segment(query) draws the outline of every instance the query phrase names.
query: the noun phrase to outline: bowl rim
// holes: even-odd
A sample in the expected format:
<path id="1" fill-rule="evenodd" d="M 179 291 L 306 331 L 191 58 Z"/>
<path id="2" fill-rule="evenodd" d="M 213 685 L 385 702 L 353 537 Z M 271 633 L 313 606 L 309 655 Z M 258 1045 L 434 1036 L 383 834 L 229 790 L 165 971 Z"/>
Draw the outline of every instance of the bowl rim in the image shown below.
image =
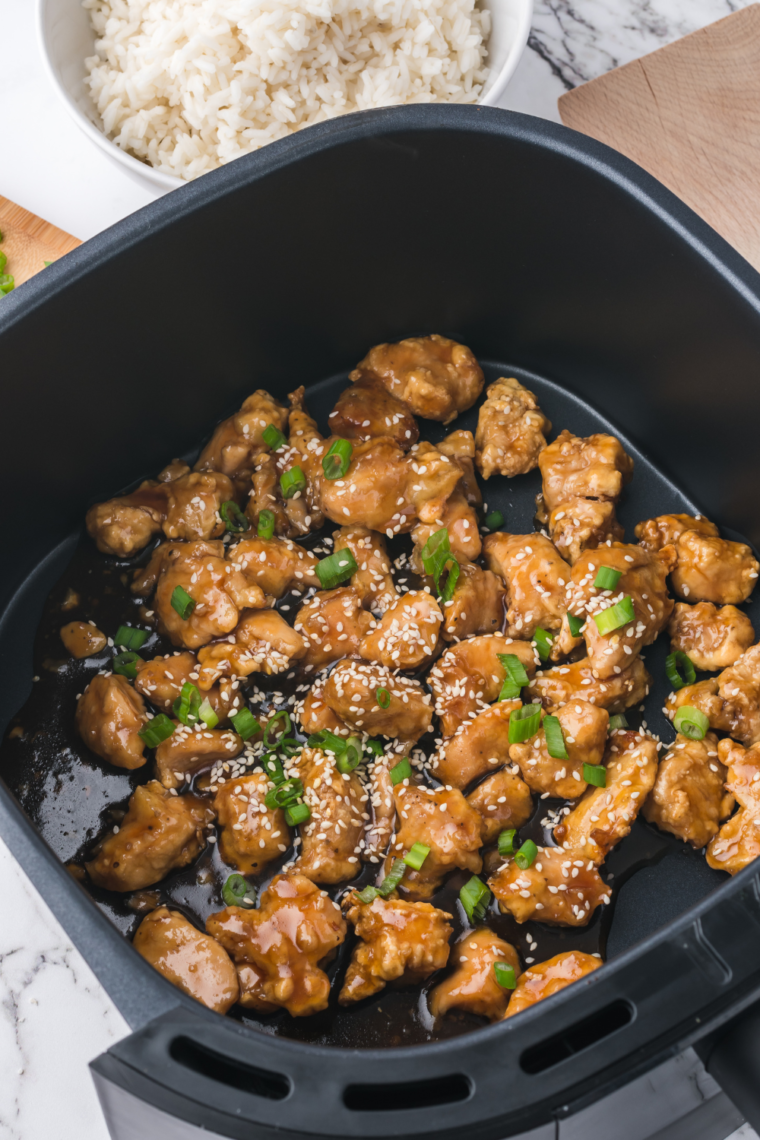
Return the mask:
<path id="1" fill-rule="evenodd" d="M 50 0 L 36 0 L 35 15 L 37 38 L 44 69 L 57 94 L 71 117 L 88 138 L 104 152 L 134 175 L 138 175 L 167 191 L 176 189 L 192 181 L 160 171 L 123 150 L 83 113 L 59 78 L 52 63 L 48 39 L 47 13 Z M 505 60 L 484 97 L 478 100 L 475 106 L 495 106 L 511 80 L 527 45 L 534 11 L 534 0 L 515 0 L 520 6 L 515 37 Z M 384 108 L 372 108 L 369 110 L 380 110 Z M 446 103 L 436 105 L 452 105 Z"/>

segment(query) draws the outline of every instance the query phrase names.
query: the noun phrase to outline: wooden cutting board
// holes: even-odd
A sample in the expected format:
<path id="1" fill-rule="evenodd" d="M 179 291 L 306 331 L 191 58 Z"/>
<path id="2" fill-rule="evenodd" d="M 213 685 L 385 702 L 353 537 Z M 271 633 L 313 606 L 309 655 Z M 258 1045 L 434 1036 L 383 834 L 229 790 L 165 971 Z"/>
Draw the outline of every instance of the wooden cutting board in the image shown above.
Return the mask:
<path id="1" fill-rule="evenodd" d="M 0 252 L 5 253 L 8 259 L 4 272 L 13 275 L 16 285 L 20 285 L 45 267 L 45 261 L 54 261 L 79 246 L 82 242 L 5 198 L 0 197 L 0 232 L 2 236 L 0 243 Z"/>
<path id="2" fill-rule="evenodd" d="M 563 124 L 593 137 L 623 153 L 660 180 L 734 246 L 755 268 L 760 270 L 760 4 L 754 4 L 707 27 L 563 95 L 558 102 Z"/>

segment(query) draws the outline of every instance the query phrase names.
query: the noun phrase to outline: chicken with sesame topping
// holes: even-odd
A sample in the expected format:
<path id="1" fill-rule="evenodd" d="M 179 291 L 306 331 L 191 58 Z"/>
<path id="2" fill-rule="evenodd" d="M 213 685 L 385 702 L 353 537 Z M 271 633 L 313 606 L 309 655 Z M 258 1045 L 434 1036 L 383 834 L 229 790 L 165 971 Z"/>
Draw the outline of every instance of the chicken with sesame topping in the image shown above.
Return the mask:
<path id="1" fill-rule="evenodd" d="M 357 592 L 365 609 L 377 615 L 382 615 L 394 604 L 398 596 L 393 580 L 385 540 L 382 535 L 361 526 L 345 526 L 335 531 L 333 536 L 335 553 L 345 549 L 350 550 L 359 568 L 351 577 L 350 584 Z"/>
<path id="2" fill-rule="evenodd" d="M 348 1005 L 378 993 L 389 983 L 412 985 L 420 983 L 436 971 L 445 967 L 449 957 L 449 940 L 452 934 L 451 915 L 424 902 L 410 902 L 396 898 L 376 898 L 370 903 L 363 904 L 353 892 L 347 899 L 347 917 L 360 941 L 353 952 L 339 997 L 340 1005 Z"/>
<path id="3" fill-rule="evenodd" d="M 172 984 L 210 1009 L 225 1014 L 239 998 L 239 988 L 236 970 L 226 951 L 213 939 L 193 926 L 182 914 L 162 905 L 144 918 L 134 935 L 133 944 L 140 955 Z"/>
<path id="4" fill-rule="evenodd" d="M 401 400 L 374 375 L 356 378 L 354 383 L 342 392 L 333 410 L 328 417 L 328 425 L 332 435 L 352 441 L 362 442 L 382 436 L 389 436 L 404 450 L 411 448 L 419 439 L 419 428 L 407 405 Z"/>
<path id="5" fill-rule="evenodd" d="M 392 607 L 388 609 L 375 629 L 366 634 L 359 647 L 359 654 L 364 660 L 377 662 L 391 669 L 414 670 L 430 662 L 437 650 L 443 614 L 432 595 L 423 591 L 410 591 L 400 596 Z"/>
<path id="6" fill-rule="evenodd" d="M 276 455 L 270 452 L 263 452 L 257 456 L 255 467 L 251 477 L 251 484 L 245 509 L 245 516 L 257 531 L 264 511 L 270 512 L 274 517 L 274 533 L 279 537 L 291 538 L 303 532 L 291 522 L 286 509 L 286 500 L 282 493 Z"/>
<path id="7" fill-rule="evenodd" d="M 496 899 L 502 913 L 511 914 L 520 925 L 530 920 L 561 926 L 586 926 L 598 905 L 610 903 L 611 890 L 601 878 L 593 862 L 576 852 L 558 847 L 538 847 L 536 858 L 530 866 L 523 870 L 511 856 L 487 882 Z"/>
<path id="8" fill-rule="evenodd" d="M 507 675 L 500 655 L 515 655 L 530 678 L 534 677 L 539 659 L 535 649 L 527 642 L 514 640 L 501 634 L 494 634 L 474 637 L 460 642 L 446 651 L 427 676 L 435 701 L 435 711 L 441 720 L 441 729 L 444 737 L 453 736 L 457 729 L 497 700 Z"/>
<path id="9" fill-rule="evenodd" d="M 403 747 L 401 752 L 387 751 L 368 767 L 367 801 L 365 806 L 370 816 L 366 826 L 362 856 L 362 860 L 377 863 L 385 855 L 394 831 L 396 812 L 390 769 L 403 760 Z"/>
<path id="10" fill-rule="evenodd" d="M 285 672 L 293 662 L 304 658 L 306 651 L 306 643 L 299 633 L 287 623 L 276 610 L 264 609 L 243 613 L 231 636 L 205 646 L 199 650 L 198 657 L 200 667 L 198 685 L 203 692 L 209 690 L 220 678 L 227 676 L 246 677 L 257 671 L 269 675 Z"/>
<path id="11" fill-rule="evenodd" d="M 420 870 L 408 868 L 398 889 L 402 897 L 417 900 L 427 900 L 438 890 L 446 875 L 458 868 L 478 874 L 482 867 L 481 848 L 481 819 L 479 814 L 467 801 L 458 789 L 441 787 L 436 789 L 403 781 L 395 785 L 394 790 L 398 829 L 391 842 L 391 847 L 385 863 L 385 874 L 389 872 L 395 859 L 407 852 L 419 841 L 430 849 Z"/>
<path id="12" fill-rule="evenodd" d="M 517 829 L 523 826 L 530 818 L 533 812 L 533 804 L 530 788 L 521 778 L 516 767 L 505 767 L 488 776 L 466 797 L 468 804 L 481 815 L 481 836 L 483 844 L 494 843 L 502 830 L 512 828 Z"/>
<path id="13" fill-rule="evenodd" d="M 652 679 L 640 657 L 636 655 L 621 672 L 602 681 L 598 678 L 588 657 L 543 671 L 539 671 L 524 691 L 524 700 L 541 700 L 545 711 L 554 712 L 574 698 L 580 698 L 606 710 L 611 714 L 620 713 L 639 703 L 648 695 Z"/>
<path id="14" fill-rule="evenodd" d="M 134 687 L 146 700 L 164 712 L 169 712 L 180 695 L 183 685 L 188 683 L 197 685 L 200 668 L 195 654 L 189 651 L 178 651 L 172 654 L 138 662 L 134 665 L 137 671 Z M 242 699 L 236 682 L 228 678 L 222 678 L 219 683 L 203 694 L 221 723 L 242 707 Z"/>
<path id="15" fill-rule="evenodd" d="M 226 864 L 247 875 L 259 874 L 271 861 L 279 858 L 290 845 L 290 833 L 282 808 L 269 809 L 263 801 L 272 784 L 261 769 L 237 778 L 229 779 L 215 792 L 214 807 L 221 830 L 219 841 L 220 855 Z"/>
<path id="16" fill-rule="evenodd" d="M 531 966 L 518 978 L 517 985 L 510 999 L 505 1018 L 511 1017 L 578 981 L 602 966 L 601 958 L 579 951 L 566 951 L 544 962 Z"/>
<path id="17" fill-rule="evenodd" d="M 433 713 L 430 696 L 424 691 L 420 683 L 402 675 L 396 675 L 384 666 L 343 661 L 334 668 L 324 685 L 324 701 L 342 721 L 353 730 L 408 741 L 417 741 L 431 726 Z"/>
<path id="18" fill-rule="evenodd" d="M 297 775 L 302 781 L 304 789 L 304 801 L 311 810 L 311 818 L 301 829 L 301 844 L 298 858 L 293 866 L 294 871 L 320 884 L 334 884 L 355 878 L 359 874 L 365 824 L 362 817 L 368 797 L 356 772 L 342 773 L 338 770 L 335 754 L 305 747 L 298 760 Z"/>
<path id="19" fill-rule="evenodd" d="M 677 602 L 668 624 L 668 632 L 671 639 L 671 650 L 685 652 L 698 670 L 717 671 L 733 665 L 754 642 L 755 633 L 749 617 L 733 605 L 717 606 L 710 602 L 701 602 L 695 605 Z"/>
<path id="20" fill-rule="evenodd" d="M 517 535 L 499 532 L 487 535 L 483 545 L 485 562 L 489 569 L 503 578 L 507 588 L 507 635 L 515 638 L 530 639 L 538 627 L 548 631 L 559 630 L 567 607 L 567 587 L 571 579 L 571 568 L 560 556 L 553 544 L 541 534 Z"/>
<path id="21" fill-rule="evenodd" d="M 459 641 L 498 632 L 504 624 L 504 607 L 505 589 L 500 577 L 474 563 L 459 561 L 459 575 L 452 598 L 443 603 L 444 620 L 442 635 L 446 642 Z"/>
<path id="22" fill-rule="evenodd" d="M 717 834 L 721 822 L 732 813 L 735 803 L 733 795 L 725 791 L 726 769 L 719 759 L 718 738 L 709 731 L 701 741 L 678 734 L 660 763 L 654 785 L 644 805 L 642 814 L 647 821 L 689 843 L 696 849 L 704 847 Z"/>
<path id="23" fill-rule="evenodd" d="M 236 965 L 241 992 L 240 1005 L 267 1013 L 283 1007 L 294 1017 L 307 1016 L 327 1009 L 330 992 L 330 982 L 323 969 L 332 959 L 345 938 L 346 924 L 338 906 L 310 880 L 298 874 L 276 876 L 262 893 L 258 910 L 231 906 L 208 917 L 205 930 L 229 953 Z"/>
<path id="24" fill-rule="evenodd" d="M 321 489 L 324 478 L 322 459 L 330 445 L 330 441 L 325 441 L 318 429 L 316 422 L 309 413 L 304 402 L 305 388 L 302 386 L 289 395 L 288 444 L 277 453 L 277 468 L 279 477 L 296 466 L 300 468 L 305 479 L 306 487 L 285 498 L 284 508 L 292 527 L 297 534 L 306 534 L 321 527 L 325 521 L 320 504 Z"/>
<path id="25" fill-rule="evenodd" d="M 547 446 L 545 437 L 551 430 L 552 425 L 539 407 L 535 395 L 514 378 L 501 377 L 490 385 L 486 392 L 486 399 L 480 408 L 476 436 L 476 462 L 483 478 L 487 480 L 496 473 L 509 477 L 527 473 L 537 466 L 540 453 Z"/>
<path id="26" fill-rule="evenodd" d="M 308 587 L 320 587 L 320 581 L 316 573 L 318 560 L 314 554 L 288 539 L 275 537 L 268 539 L 256 537 L 243 539 L 229 549 L 227 555 L 229 564 L 262 589 L 267 596 L 279 599 L 293 587 L 301 590 Z"/>
<path id="27" fill-rule="evenodd" d="M 287 410 L 265 390 L 257 390 L 245 400 L 239 411 L 218 425 L 195 465 L 195 470 L 221 472 L 234 482 L 238 494 L 242 495 L 248 492 L 256 458 L 267 446 L 263 440 L 263 432 L 271 424 L 281 431 L 285 431 L 288 415 Z"/>
<path id="28" fill-rule="evenodd" d="M 717 526 L 701 515 L 697 516 L 675 513 L 658 516 L 638 523 L 633 531 L 641 546 L 653 553 L 658 551 L 667 545 L 675 545 L 682 534 L 688 531 L 694 531 L 705 536 L 718 537 L 719 533 Z"/>
<path id="29" fill-rule="evenodd" d="M 147 762 L 144 753 L 145 745 L 139 733 L 148 722 L 148 714 L 142 697 L 122 675 L 95 675 L 77 702 L 76 715 L 76 726 L 80 736 L 90 750 L 113 766 L 132 770 L 143 766 Z"/>
<path id="30" fill-rule="evenodd" d="M 448 457 L 461 471 L 460 479 L 443 505 L 436 520 L 421 522 L 413 529 L 412 536 L 415 546 L 410 562 L 411 567 L 418 573 L 423 573 L 421 552 L 430 537 L 444 527 L 448 532 L 451 551 L 458 560 L 472 562 L 479 557 L 482 547 L 478 516 L 475 508 L 481 505 L 482 499 L 473 466 L 474 442 L 471 432 L 458 429 L 445 438 L 436 448 L 423 441 L 414 449 L 418 462 L 425 462 L 426 457 L 436 452 Z"/>
<path id="31" fill-rule="evenodd" d="M 429 998 L 429 1008 L 434 1017 L 440 1017 L 452 1009 L 460 1009 L 495 1021 L 503 1019 L 510 999 L 510 990 L 499 985 L 494 966 L 500 964 L 512 968 L 516 979 L 520 972 L 519 958 L 513 946 L 502 939 L 485 925 L 463 934 L 452 948 L 451 961 L 454 971 L 433 989 Z"/>
<path id="32" fill-rule="evenodd" d="M 486 708 L 460 726 L 453 736 L 445 738 L 431 759 L 431 771 L 438 778 L 461 789 L 466 788 L 475 780 L 509 761 L 509 721 L 511 713 L 521 706 L 520 699 L 502 701 Z"/>
<path id="33" fill-rule="evenodd" d="M 297 704 L 294 710 L 304 733 L 309 734 L 314 734 L 326 729 L 340 736 L 349 736 L 351 731 L 325 702 L 323 681 L 315 681 L 302 701 Z"/>
<path id="34" fill-rule="evenodd" d="M 525 742 L 512 744 L 509 751 L 510 760 L 518 766 L 525 781 L 533 792 L 545 793 L 565 799 L 576 799 L 586 791 L 587 784 L 583 776 L 583 764 L 595 766 L 602 764 L 608 738 L 609 715 L 607 711 L 583 700 L 576 699 L 563 706 L 556 714 L 562 733 L 567 759 L 552 757 L 549 751 L 544 723 L 534 736 Z"/>
<path id="35" fill-rule="evenodd" d="M 318 669 L 346 657 L 358 656 L 363 640 L 376 624 L 370 613 L 362 607 L 361 600 L 356 590 L 349 585 L 335 589 L 318 592 L 299 609 L 293 629 L 302 637 L 306 649 L 303 659 L 303 665 Z"/>
<path id="36" fill-rule="evenodd" d="M 704 517 L 674 514 L 661 516 L 639 523 L 635 529 L 636 536 L 643 547 L 652 551 L 660 550 L 666 545 L 674 545 L 676 558 L 671 577 L 673 592 L 681 599 L 691 602 L 710 602 L 720 605 L 741 603 L 747 600 L 756 586 L 760 565 L 748 545 L 720 538 L 718 528 Z"/>
<path id="37" fill-rule="evenodd" d="M 723 670 L 717 677 L 701 681 L 684 687 L 668 696 L 665 709 L 667 715 L 672 721 L 679 707 L 686 706 L 696 708 L 708 717 L 711 729 L 727 733 L 734 739 L 747 746 L 760 742 L 760 643 L 745 651 L 734 664 Z"/>
<path id="38" fill-rule="evenodd" d="M 726 790 L 739 804 L 738 810 L 723 825 L 707 847 L 707 864 L 714 869 L 736 874 L 760 855 L 760 745 L 754 745 L 746 750 L 740 745 L 731 740 L 723 739 L 718 746 L 719 761 L 727 768 Z"/>
<path id="39" fill-rule="evenodd" d="M 165 788 L 180 788 L 190 778 L 213 767 L 215 761 L 230 761 L 241 752 L 243 745 L 241 738 L 231 730 L 207 729 L 202 722 L 194 729 L 176 720 L 174 732 L 157 746 L 155 756 L 157 777 Z"/>

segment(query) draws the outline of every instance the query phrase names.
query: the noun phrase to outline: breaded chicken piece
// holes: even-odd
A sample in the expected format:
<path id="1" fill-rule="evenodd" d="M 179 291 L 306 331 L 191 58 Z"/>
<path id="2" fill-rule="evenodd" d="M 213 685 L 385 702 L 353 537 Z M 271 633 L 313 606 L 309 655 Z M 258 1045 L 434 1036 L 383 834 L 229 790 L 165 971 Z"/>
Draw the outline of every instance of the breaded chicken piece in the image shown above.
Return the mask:
<path id="1" fill-rule="evenodd" d="M 511 857 L 487 882 L 497 900 L 501 911 L 510 914 L 521 924 L 529 920 L 561 926 L 585 926 L 598 906 L 610 902 L 610 889 L 602 880 L 593 862 L 581 857 L 582 853 L 565 850 L 561 847 L 538 847 L 537 857 L 529 868 L 521 869 Z"/>
<path id="2" fill-rule="evenodd" d="M 546 446 L 546 436 L 551 430 L 551 423 L 541 410 L 534 394 L 514 378 L 500 378 L 488 387 L 485 400 L 480 409 L 476 437 L 476 462 L 483 478 L 487 480 L 495 473 L 510 477 L 527 473 L 537 467 L 539 454 Z"/>
<path id="3" fill-rule="evenodd" d="M 462 935 L 452 947 L 451 963 L 455 971 L 432 990 L 429 999 L 430 1009 L 434 1017 L 442 1016 L 451 1009 L 461 1009 L 495 1021 L 503 1019 L 512 992 L 499 985 L 494 967 L 497 962 L 513 968 L 516 979 L 520 973 L 519 957 L 513 946 L 499 937 L 489 927 L 480 927 Z"/>
<path id="4" fill-rule="evenodd" d="M 579 980 L 602 966 L 601 958 L 579 951 L 566 951 L 544 962 L 533 965 L 518 978 L 517 985 L 511 996 L 505 1017 L 511 1017 Z"/>
<path id="5" fill-rule="evenodd" d="M 698 670 L 716 671 L 732 666 L 755 641 L 755 633 L 749 617 L 732 605 L 716 607 L 712 602 L 701 602 L 694 605 L 678 602 L 675 606 L 668 625 L 672 651 L 683 651 Z"/>
<path id="6" fill-rule="evenodd" d="M 654 786 L 643 807 L 643 817 L 661 829 L 674 835 L 698 849 L 704 847 L 717 833 L 721 822 L 731 814 L 735 803 L 733 795 L 725 792 L 726 769 L 719 759 L 717 737 L 709 731 L 702 740 L 693 740 L 679 733 L 660 763 Z"/>

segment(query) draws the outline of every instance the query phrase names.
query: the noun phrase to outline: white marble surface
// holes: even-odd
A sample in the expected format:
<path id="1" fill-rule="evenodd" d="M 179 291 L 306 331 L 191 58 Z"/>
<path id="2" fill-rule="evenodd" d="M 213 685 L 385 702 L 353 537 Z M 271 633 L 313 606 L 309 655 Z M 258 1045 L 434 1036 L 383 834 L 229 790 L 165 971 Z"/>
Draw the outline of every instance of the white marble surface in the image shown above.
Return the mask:
<path id="1" fill-rule="evenodd" d="M 127 1026 L 0 840 L 0 1140 L 106 1140 L 107 1136 L 87 1070 L 87 1062 L 127 1032 Z M 154 199 L 157 191 L 146 182 L 135 181 L 84 138 L 57 100 L 40 63 L 35 33 L 33 0 L 0 0 L 0 26 L 3 30 L 0 75 L 0 195 L 11 198 L 84 240 Z M 558 121 L 556 99 L 564 91 L 745 6 L 749 0 L 538 0 L 529 46 L 503 101 L 505 107 Z M 744 1127 L 731 1140 L 758 1140 L 753 1131 Z"/>

